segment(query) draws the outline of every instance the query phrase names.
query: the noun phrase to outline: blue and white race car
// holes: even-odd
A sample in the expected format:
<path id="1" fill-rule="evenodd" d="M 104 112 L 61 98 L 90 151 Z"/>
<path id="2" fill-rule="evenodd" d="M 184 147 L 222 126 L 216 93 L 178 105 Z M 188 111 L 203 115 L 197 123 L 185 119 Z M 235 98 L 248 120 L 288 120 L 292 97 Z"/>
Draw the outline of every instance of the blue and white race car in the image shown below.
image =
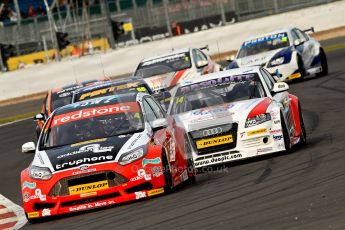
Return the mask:
<path id="1" fill-rule="evenodd" d="M 310 37 L 306 32 L 314 32 L 314 27 L 303 31 L 297 28 L 287 28 L 270 33 L 254 37 L 244 41 L 236 56 L 235 60 L 228 60 L 232 62 L 228 65 L 228 69 L 252 66 L 260 66 L 264 67 L 279 81 L 284 81 L 296 79 L 302 79 L 308 75 L 327 75 L 328 69 L 327 59 L 324 51 L 319 42 Z"/>

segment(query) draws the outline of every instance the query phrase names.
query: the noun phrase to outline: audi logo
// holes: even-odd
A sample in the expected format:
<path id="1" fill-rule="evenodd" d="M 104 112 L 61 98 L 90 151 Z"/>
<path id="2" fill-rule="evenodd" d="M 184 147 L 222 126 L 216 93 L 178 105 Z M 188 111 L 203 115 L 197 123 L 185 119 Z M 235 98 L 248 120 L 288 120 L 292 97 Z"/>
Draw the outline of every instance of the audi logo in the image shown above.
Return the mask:
<path id="1" fill-rule="evenodd" d="M 217 127 L 215 128 L 204 130 L 203 131 L 203 136 L 207 136 L 216 135 L 222 133 L 222 131 L 223 131 L 221 127 Z"/>

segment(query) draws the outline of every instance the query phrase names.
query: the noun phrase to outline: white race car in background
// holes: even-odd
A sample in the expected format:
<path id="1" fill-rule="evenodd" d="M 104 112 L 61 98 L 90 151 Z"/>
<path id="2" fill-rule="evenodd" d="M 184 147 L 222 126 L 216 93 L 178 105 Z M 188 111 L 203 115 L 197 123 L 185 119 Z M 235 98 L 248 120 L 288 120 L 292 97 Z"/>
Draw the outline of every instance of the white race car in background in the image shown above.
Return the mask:
<path id="1" fill-rule="evenodd" d="M 228 162 L 286 150 L 290 151 L 293 146 L 299 143 L 306 144 L 306 133 L 301 110 L 301 106 L 298 98 L 288 92 L 289 86 L 284 82 L 276 82 L 272 76 L 262 67 L 248 67 L 239 69 L 223 71 L 206 75 L 201 79 L 194 79 L 180 83 L 172 99 L 168 112 L 173 117 L 170 121 L 175 131 L 177 138 L 182 138 L 185 144 L 185 151 L 191 154 L 196 168 Z"/>
<path id="2" fill-rule="evenodd" d="M 187 79 L 209 73 L 216 72 L 221 70 L 221 66 L 212 60 L 209 55 L 205 54 L 202 50 L 208 49 L 208 45 L 199 49 L 197 48 L 191 48 L 178 50 L 162 55 L 142 60 L 135 71 L 134 76 L 143 78 L 155 92 L 165 90 L 169 90 L 175 86 L 180 82 Z"/>
<path id="3" fill-rule="evenodd" d="M 297 79 L 302 79 L 306 76 L 315 74 L 320 75 L 327 75 L 328 69 L 327 59 L 324 51 L 319 42 L 318 42 L 306 33 L 310 31 L 314 32 L 314 28 L 303 31 L 297 28 L 287 28 L 263 35 L 254 37 L 244 41 L 237 54 L 235 59 L 229 64 L 228 69 L 252 66 L 261 66 L 266 68 L 277 80 L 282 81 Z"/>

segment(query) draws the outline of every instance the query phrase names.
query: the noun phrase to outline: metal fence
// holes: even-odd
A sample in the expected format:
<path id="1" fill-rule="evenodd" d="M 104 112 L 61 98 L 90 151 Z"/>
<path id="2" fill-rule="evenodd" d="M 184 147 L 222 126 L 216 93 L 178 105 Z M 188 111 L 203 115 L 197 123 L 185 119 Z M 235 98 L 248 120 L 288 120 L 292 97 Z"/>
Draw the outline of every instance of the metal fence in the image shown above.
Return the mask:
<path id="1" fill-rule="evenodd" d="M 234 12 L 236 15 L 236 19 L 240 21 L 306 7 L 333 2 L 334 0 L 207 0 L 181 1 L 166 0 L 158 4 L 152 4 L 152 1 L 147 1 L 144 6 L 136 7 L 111 13 L 112 18 L 120 20 L 126 20 L 131 19 L 135 30 L 157 27 L 164 28 L 166 33 L 171 33 L 171 24 L 173 21 L 180 22 L 187 22 L 193 20 L 201 19 L 217 15 L 223 24 L 229 23 L 231 19 L 226 17 L 228 12 Z M 108 37 L 108 25 L 106 22 L 106 16 L 101 5 L 97 5 L 84 9 L 80 9 L 68 10 L 64 12 L 55 13 L 54 18 L 58 29 L 69 33 L 69 38 L 74 42 L 82 42 L 88 39 L 103 37 Z M 22 20 L 21 24 L 17 24 L 0 28 L 0 43 L 15 45 L 18 54 L 20 54 L 43 50 L 43 39 L 44 37 L 50 49 L 52 45 L 50 29 L 47 17 L 38 17 L 26 20 Z M 115 0 L 111 3 L 115 4 Z"/>

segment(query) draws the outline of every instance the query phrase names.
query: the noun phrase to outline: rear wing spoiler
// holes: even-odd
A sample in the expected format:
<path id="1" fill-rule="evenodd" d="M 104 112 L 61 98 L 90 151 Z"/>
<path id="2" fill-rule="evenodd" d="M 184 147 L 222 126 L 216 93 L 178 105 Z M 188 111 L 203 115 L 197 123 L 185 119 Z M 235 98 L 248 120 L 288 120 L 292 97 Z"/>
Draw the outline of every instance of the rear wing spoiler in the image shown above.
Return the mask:
<path id="1" fill-rule="evenodd" d="M 312 27 L 310 28 L 302 31 L 304 32 L 306 32 L 304 33 L 310 32 L 314 33 L 315 32 L 314 27 Z"/>
<path id="2" fill-rule="evenodd" d="M 208 50 L 209 52 L 209 46 L 207 45 L 206 45 L 203 47 L 198 48 L 201 50 Z"/>

